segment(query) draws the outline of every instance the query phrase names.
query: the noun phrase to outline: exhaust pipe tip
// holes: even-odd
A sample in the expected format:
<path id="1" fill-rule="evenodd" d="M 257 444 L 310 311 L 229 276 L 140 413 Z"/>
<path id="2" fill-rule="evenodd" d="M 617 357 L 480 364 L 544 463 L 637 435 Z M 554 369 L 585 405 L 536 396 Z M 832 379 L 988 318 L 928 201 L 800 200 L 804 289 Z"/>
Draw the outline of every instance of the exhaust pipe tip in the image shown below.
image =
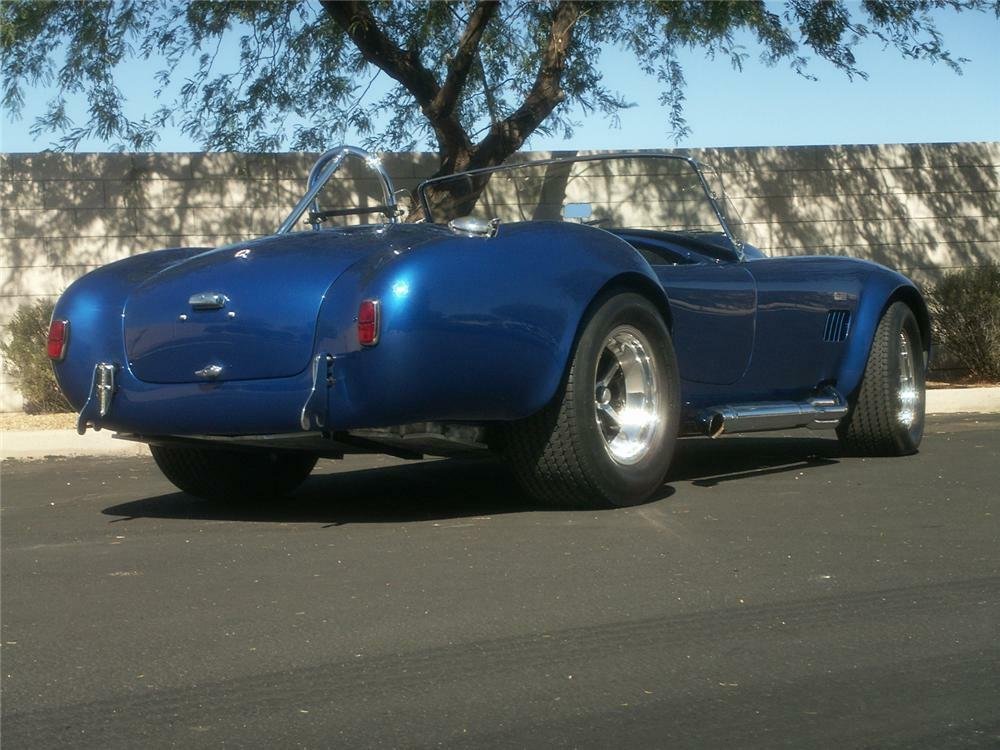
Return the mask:
<path id="1" fill-rule="evenodd" d="M 706 425 L 706 430 L 709 437 L 714 439 L 720 436 L 725 431 L 725 417 L 719 412 L 713 412 L 708 418 Z"/>

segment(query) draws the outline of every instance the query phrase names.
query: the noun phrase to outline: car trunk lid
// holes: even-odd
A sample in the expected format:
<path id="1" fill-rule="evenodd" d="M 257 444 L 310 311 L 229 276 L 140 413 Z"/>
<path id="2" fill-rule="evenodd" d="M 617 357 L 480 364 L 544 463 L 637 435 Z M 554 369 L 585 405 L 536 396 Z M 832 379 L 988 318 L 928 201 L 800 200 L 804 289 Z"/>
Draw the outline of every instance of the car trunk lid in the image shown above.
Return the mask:
<path id="1" fill-rule="evenodd" d="M 309 232 L 265 238 L 206 252 L 161 272 L 138 287 L 127 300 L 124 317 L 125 346 L 132 372 L 142 381 L 168 383 L 275 378 L 291 376 L 308 367 L 319 309 L 329 286 L 363 255 L 390 245 L 378 230 L 367 229 Z"/>

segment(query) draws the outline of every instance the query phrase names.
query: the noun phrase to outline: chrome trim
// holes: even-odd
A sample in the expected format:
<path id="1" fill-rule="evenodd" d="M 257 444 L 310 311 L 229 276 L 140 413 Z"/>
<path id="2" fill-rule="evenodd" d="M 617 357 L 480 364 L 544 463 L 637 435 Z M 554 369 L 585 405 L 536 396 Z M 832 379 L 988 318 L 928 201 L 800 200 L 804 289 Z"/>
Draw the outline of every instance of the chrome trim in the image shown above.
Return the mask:
<path id="1" fill-rule="evenodd" d="M 50 358 L 51 361 L 56 362 L 60 362 L 64 361 L 67 353 L 70 340 L 71 325 L 69 319 L 55 319 L 50 322 L 49 331 L 51 331 L 52 322 L 59 321 L 63 323 L 63 340 L 60 352 L 60 356 L 57 358 Z"/>
<path id="2" fill-rule="evenodd" d="M 827 389 L 821 394 L 800 402 L 785 401 L 781 402 L 759 402 L 721 405 L 704 410 L 699 417 L 702 432 L 714 438 L 726 432 L 733 433 L 763 431 L 806 427 L 812 429 L 832 429 L 837 427 L 848 410 L 847 402 L 834 389 Z"/>
<path id="3" fill-rule="evenodd" d="M 218 292 L 202 292 L 194 294 L 189 297 L 188 303 L 194 310 L 213 310 L 223 308 L 229 300 L 226 295 Z"/>
<path id="4" fill-rule="evenodd" d="M 212 380 L 217 379 L 223 372 L 223 366 L 217 364 L 213 364 L 205 367 L 194 372 L 194 375 L 200 378 Z"/>
<path id="5" fill-rule="evenodd" d="M 489 220 L 482 219 L 469 216 L 454 218 L 448 222 L 448 226 L 453 232 L 470 237 L 479 237 L 492 238 L 496 236 L 500 223 L 500 219 L 496 218 Z"/>
<path id="6" fill-rule="evenodd" d="M 563 157 L 474 169 L 424 180 L 416 188 L 418 199 L 427 220 L 433 220 L 433 214 L 426 192 L 427 187 L 443 181 L 452 180 L 459 175 L 467 175 L 471 176 L 512 170 L 525 167 L 547 166 L 556 164 L 617 159 L 642 158 L 665 159 L 683 161 L 690 165 L 697 175 L 703 191 L 708 199 L 724 233 L 731 243 L 737 259 L 741 262 L 745 260 L 744 244 L 729 225 L 724 208 L 720 205 L 721 196 L 716 196 L 706 180 L 703 169 L 711 169 L 718 174 L 715 169 L 691 157 L 681 155 L 635 151 L 618 153 L 599 154 L 571 157 Z M 722 181 L 719 175 L 720 186 Z"/>
<path id="7" fill-rule="evenodd" d="M 326 405 L 325 401 L 321 404 L 314 403 L 317 399 L 321 378 L 325 387 L 321 393 L 325 393 L 334 383 L 333 368 L 334 356 L 324 353 L 316 356 L 312 363 L 312 386 L 300 412 L 299 424 L 303 431 L 310 431 L 314 429 L 326 429 Z"/>
<path id="8" fill-rule="evenodd" d="M 828 311 L 827 319 L 824 328 L 823 341 L 830 343 L 839 343 L 845 341 L 848 337 L 850 332 L 852 315 L 850 310 L 842 309 L 837 309 Z"/>
<path id="9" fill-rule="evenodd" d="M 101 429 L 94 417 L 105 418 L 111 411 L 112 401 L 117 388 L 116 377 L 117 364 L 112 363 L 98 363 L 94 369 L 91 386 L 88 397 L 78 416 L 77 423 L 77 434 L 84 434 L 88 426 L 92 426 L 96 431 Z M 92 413 L 96 411 L 96 416 Z"/>
<path id="10" fill-rule="evenodd" d="M 374 310 L 374 337 L 372 341 L 368 343 L 362 343 L 359 345 L 366 347 L 372 347 L 379 343 L 381 332 L 381 307 L 380 300 L 376 299 L 367 299 L 363 301 L 372 302 Z"/>
<path id="11" fill-rule="evenodd" d="M 898 390 L 899 408 L 897 419 L 903 427 L 910 429 L 916 420 L 921 406 L 921 395 L 917 387 L 916 368 L 914 360 L 914 353 L 918 351 L 912 344 L 905 330 L 899 332 L 898 351 L 900 366 Z"/>
<path id="12" fill-rule="evenodd" d="M 631 326 L 623 325 L 616 328 L 607 336 L 595 367 L 594 396 L 594 416 L 607 453 L 619 465 L 632 465 L 642 460 L 656 443 L 660 428 L 660 396 L 656 362 L 650 351 L 650 346 L 641 332 Z"/>
<path id="13" fill-rule="evenodd" d="M 384 205 L 394 210 L 389 219 L 389 223 L 399 223 L 399 218 L 396 211 L 397 205 L 394 188 L 390 177 L 378 157 L 358 147 L 344 145 L 331 149 L 320 156 L 311 169 L 307 183 L 307 192 L 299 201 L 288 216 L 277 229 L 276 234 L 283 234 L 291 231 L 308 208 L 315 213 L 319 212 L 318 194 L 348 156 L 353 156 L 361 159 L 378 175 L 383 193 Z M 313 230 L 319 230 L 321 225 L 317 220 L 311 223 Z"/>

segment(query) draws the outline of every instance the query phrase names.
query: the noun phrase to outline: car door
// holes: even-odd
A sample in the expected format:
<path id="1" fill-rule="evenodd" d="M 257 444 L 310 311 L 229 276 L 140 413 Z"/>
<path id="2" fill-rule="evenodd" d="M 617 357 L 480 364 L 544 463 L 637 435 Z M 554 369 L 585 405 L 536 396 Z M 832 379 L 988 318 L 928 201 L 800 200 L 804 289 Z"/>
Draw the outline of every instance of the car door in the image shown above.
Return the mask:
<path id="1" fill-rule="evenodd" d="M 682 380 L 713 385 L 730 385 L 739 381 L 750 365 L 755 336 L 756 290 L 754 278 L 743 263 L 710 257 L 665 243 L 630 237 L 629 241 L 646 257 L 667 293 L 673 319 L 672 334 Z"/>

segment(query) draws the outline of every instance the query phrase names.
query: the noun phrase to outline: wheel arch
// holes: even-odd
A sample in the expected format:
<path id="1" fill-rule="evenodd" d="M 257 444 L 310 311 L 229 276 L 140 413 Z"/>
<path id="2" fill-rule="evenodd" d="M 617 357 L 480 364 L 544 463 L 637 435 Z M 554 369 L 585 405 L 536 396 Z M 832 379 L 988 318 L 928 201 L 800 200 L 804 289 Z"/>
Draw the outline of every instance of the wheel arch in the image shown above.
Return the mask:
<path id="1" fill-rule="evenodd" d="M 887 270 L 883 273 L 873 274 L 865 283 L 857 308 L 847 351 L 840 365 L 837 380 L 837 389 L 851 400 L 855 397 L 861 384 L 878 325 L 886 311 L 894 302 L 902 302 L 910 308 L 917 320 L 924 351 L 928 353 L 931 341 L 931 329 L 929 313 L 925 301 L 914 284 L 900 274 Z"/>
<path id="2" fill-rule="evenodd" d="M 920 329 L 922 348 L 929 353 L 932 342 L 932 330 L 929 312 L 926 302 L 914 286 L 901 286 L 894 291 L 887 300 L 883 308 L 883 312 L 896 301 L 902 301 L 908 305 L 916 318 Z"/>
<path id="3" fill-rule="evenodd" d="M 617 294 L 630 292 L 638 294 L 653 304 L 662 316 L 668 330 L 672 333 L 672 316 L 668 298 L 662 287 L 650 278 L 638 272 L 624 272 L 611 278 L 596 291 L 578 316 L 572 342 L 566 354 L 563 364 L 562 373 L 558 382 L 546 402 L 546 406 L 559 396 L 561 386 L 565 381 L 581 336 L 588 322 L 597 310 L 610 298 Z"/>
<path id="4" fill-rule="evenodd" d="M 595 308 L 611 295 L 622 292 L 635 292 L 648 299 L 658 310 L 663 317 L 668 329 L 672 331 L 673 321 L 668 297 L 662 287 L 652 279 L 642 274 L 635 272 L 625 272 L 610 279 L 594 294 L 586 309 L 578 322 L 576 335 L 574 343 L 578 338 L 584 324 Z"/>

